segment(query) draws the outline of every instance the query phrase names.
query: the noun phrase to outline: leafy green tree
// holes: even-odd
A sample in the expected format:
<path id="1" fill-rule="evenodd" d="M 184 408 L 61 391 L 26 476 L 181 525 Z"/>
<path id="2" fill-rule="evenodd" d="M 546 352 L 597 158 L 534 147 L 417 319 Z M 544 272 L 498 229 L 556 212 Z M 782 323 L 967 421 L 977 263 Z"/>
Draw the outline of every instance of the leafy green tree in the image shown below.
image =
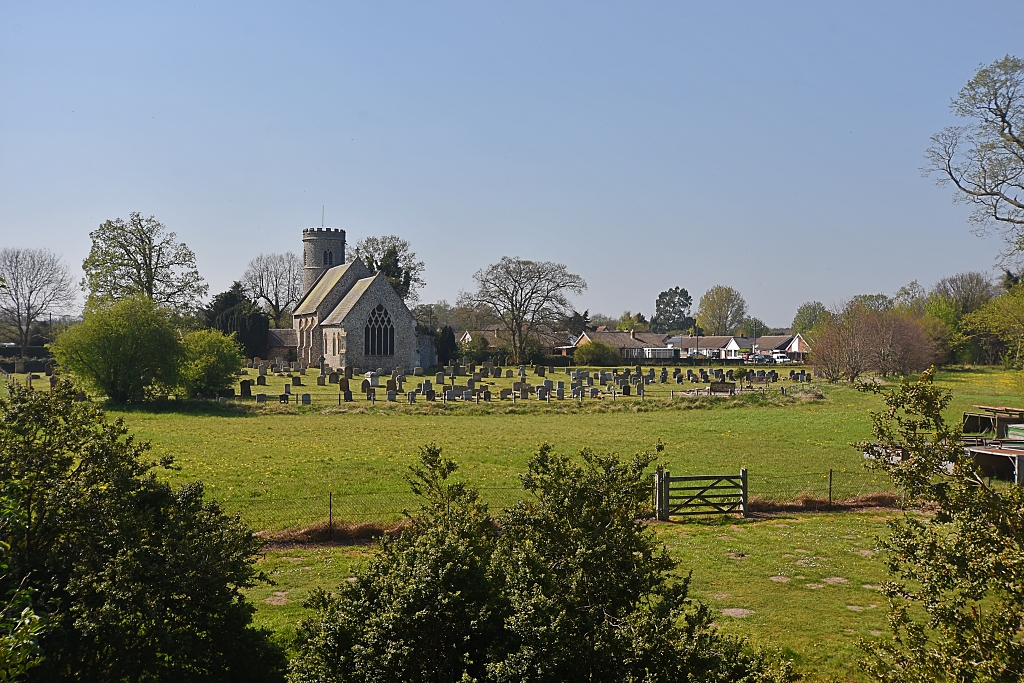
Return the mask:
<path id="1" fill-rule="evenodd" d="M 741 336 L 745 337 L 754 338 L 764 336 L 771 333 L 771 328 L 761 320 L 755 317 L 746 317 L 737 329 L 737 333 Z"/>
<path id="2" fill-rule="evenodd" d="M 800 333 L 807 333 L 819 325 L 824 321 L 828 314 L 827 310 L 821 302 L 815 301 L 804 303 L 798 308 L 792 324 L 792 332 L 794 335 Z"/>
<path id="3" fill-rule="evenodd" d="M 656 312 L 651 320 L 650 327 L 651 331 L 660 333 L 681 332 L 692 328 L 694 321 L 690 314 L 693 299 L 686 289 L 676 286 L 660 293 L 656 302 Z"/>
<path id="4" fill-rule="evenodd" d="M 959 423 L 947 423 L 942 413 L 951 402 L 951 392 L 933 385 L 934 370 L 928 370 L 916 382 L 904 381 L 897 387 L 883 391 L 886 410 L 872 414 L 873 440 L 856 446 L 872 457 L 871 466 L 886 472 L 910 509 L 928 509 L 927 515 L 909 513 L 890 523 L 891 535 L 881 542 L 893 581 L 883 584 L 881 591 L 889 600 L 889 617 L 893 638 L 861 643 L 869 656 L 861 665 L 876 680 L 886 683 L 921 683 L 937 681 L 988 682 L 1018 681 L 1024 679 L 1024 646 L 1019 635 L 1024 631 L 1024 488 L 991 486 L 962 446 Z M 882 388 L 869 384 L 870 390 L 882 393 Z"/>
<path id="5" fill-rule="evenodd" d="M 176 242 L 176 235 L 153 217 L 146 218 L 132 211 L 127 222 L 121 219 L 108 220 L 91 233 L 92 247 L 82 266 L 86 274 L 81 286 L 88 294 L 87 307 L 100 307 L 127 297 L 142 295 L 179 313 L 185 313 L 194 309 L 208 289 L 196 266 L 194 253 L 183 243 Z"/>
<path id="6" fill-rule="evenodd" d="M 884 294 L 860 294 L 852 297 L 847 304 L 847 308 L 852 307 L 860 307 L 868 311 L 884 312 L 890 310 L 894 307 L 894 300 Z"/>
<path id="7" fill-rule="evenodd" d="M 43 632 L 39 616 L 32 610 L 29 590 L 20 586 L 9 595 L 4 596 L 5 603 L 0 610 L 0 681 L 13 681 L 32 668 L 40 664 L 42 659 L 38 647 L 38 637 Z M 0 529 L 14 528 L 22 522 L 20 512 L 14 504 L 10 496 L 4 495 L 0 497 Z M 13 578 L 7 575 L 6 557 L 11 547 L 6 541 L 0 541 L 0 583 L 7 584 L 14 583 Z"/>
<path id="8" fill-rule="evenodd" d="M 423 449 L 410 483 L 423 502 L 397 540 L 384 539 L 369 566 L 331 595 L 319 591 L 308 603 L 316 612 L 300 626 L 291 676 L 293 683 L 341 681 L 491 681 L 666 683 L 680 681 L 784 682 L 794 680 L 788 664 L 749 652 L 742 641 L 719 634 L 712 625 L 711 610 L 687 597 L 689 577 L 673 580 L 674 562 L 642 519 L 650 514 L 650 465 L 656 456 L 644 454 L 627 461 L 585 450 L 576 458 L 559 455 L 545 444 L 531 460 L 522 481 L 528 498 L 494 520 L 472 489 L 453 480 L 457 466 L 432 445 Z"/>
<path id="9" fill-rule="evenodd" d="M 423 261 L 418 261 L 415 252 L 412 252 L 409 242 L 393 234 L 379 237 L 365 237 L 355 245 L 355 255 L 360 258 L 372 273 L 380 272 L 386 277 L 399 296 L 404 300 L 414 301 L 418 299 L 417 291 L 425 285 L 422 275 L 425 265 Z"/>
<path id="10" fill-rule="evenodd" d="M 117 402 L 135 402 L 143 400 L 153 386 L 173 387 L 176 382 L 177 364 L 180 348 L 168 311 L 147 297 L 136 295 L 124 298 L 107 308 L 87 310 L 83 322 L 69 328 L 58 337 L 51 349 L 59 364 L 87 385 Z"/>
<path id="11" fill-rule="evenodd" d="M 186 397 L 212 397 L 233 384 L 236 375 L 245 364 L 241 349 L 233 336 L 227 336 L 218 330 L 207 329 L 190 332 L 181 338 L 181 353 L 178 370 L 179 387 Z"/>
<path id="12" fill-rule="evenodd" d="M 576 348 L 573 355 L 573 361 L 576 365 L 585 366 L 612 367 L 621 364 L 623 361 L 617 349 L 609 345 L 599 341 L 590 341 Z"/>
<path id="13" fill-rule="evenodd" d="M 570 333 L 573 337 L 577 337 L 590 327 L 589 309 L 582 312 L 573 310 L 571 314 L 565 317 L 562 321 L 560 328 L 563 328 Z"/>
<path id="14" fill-rule="evenodd" d="M 9 568 L 0 585 L 2 593 L 17 587 L 23 579 L 33 590 L 34 605 L 47 626 L 39 641 L 45 660 L 27 675 L 28 681 L 160 681 L 213 682 L 282 680 L 284 664 L 283 653 L 269 642 L 267 633 L 250 627 L 254 610 L 240 591 L 262 579 L 253 564 L 262 544 L 237 518 L 226 515 L 214 501 L 205 501 L 199 482 L 174 489 L 156 477 L 156 464 L 145 460 L 149 446 L 130 435 L 122 420 L 108 421 L 101 410 L 88 402 L 76 403 L 73 384 L 63 379 L 51 392 L 37 392 L 9 384 L 7 397 L 0 399 L 0 480 L 16 487 L 20 519 L 0 529 L 0 534 L 10 545 Z"/>
<path id="15" fill-rule="evenodd" d="M 437 346 L 437 356 L 439 365 L 444 366 L 459 353 L 459 346 L 455 338 L 454 330 L 449 326 L 445 326 L 440 331 L 438 335 Z"/>
<path id="16" fill-rule="evenodd" d="M 645 332 L 649 330 L 649 325 L 645 316 L 639 312 L 635 314 L 629 311 L 624 311 L 616 326 L 616 331 L 630 331 Z"/>
<path id="17" fill-rule="evenodd" d="M 241 282 L 235 282 L 227 291 L 217 294 L 203 312 L 206 324 L 226 334 L 234 333 L 246 357 L 265 357 L 267 346 L 267 334 L 270 328 L 269 316 L 253 301 L 248 298 Z"/>
<path id="18" fill-rule="evenodd" d="M 716 285 L 710 289 L 701 297 L 695 322 L 709 335 L 730 335 L 743 321 L 747 315 L 747 305 L 741 294 L 731 287 Z"/>
<path id="19" fill-rule="evenodd" d="M 1024 364 L 1024 286 L 1016 286 L 1004 294 L 992 300 L 964 317 L 962 323 L 965 330 L 977 334 L 991 334 L 1003 341 L 1008 347 L 1007 362 L 1014 367 L 1019 368 Z"/>

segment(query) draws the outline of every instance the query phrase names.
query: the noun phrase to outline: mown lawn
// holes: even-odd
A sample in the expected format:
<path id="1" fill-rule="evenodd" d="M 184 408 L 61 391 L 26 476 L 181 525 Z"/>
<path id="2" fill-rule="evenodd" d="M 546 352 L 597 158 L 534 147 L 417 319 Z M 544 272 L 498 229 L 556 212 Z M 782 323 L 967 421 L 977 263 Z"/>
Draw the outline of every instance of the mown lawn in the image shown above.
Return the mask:
<path id="1" fill-rule="evenodd" d="M 692 595 L 718 610 L 717 623 L 723 631 L 749 638 L 754 644 L 781 649 L 812 682 L 834 676 L 844 680 L 861 680 L 855 664 L 862 654 L 857 647 L 858 640 L 886 637 L 885 602 L 875 589 L 885 578 L 885 569 L 876 553 L 876 539 L 888 533 L 884 523 L 893 512 L 868 511 L 859 513 L 782 515 L 766 518 L 744 520 L 732 518 L 684 523 L 660 523 L 652 525 L 659 538 L 680 561 L 680 570 L 692 570 Z M 305 615 L 301 604 L 315 586 L 331 590 L 352 575 L 353 569 L 365 563 L 373 546 L 351 546 L 269 551 L 259 564 L 276 584 L 252 589 L 247 594 L 257 607 L 257 623 L 277 631 L 285 641 L 293 637 L 296 623 Z"/>

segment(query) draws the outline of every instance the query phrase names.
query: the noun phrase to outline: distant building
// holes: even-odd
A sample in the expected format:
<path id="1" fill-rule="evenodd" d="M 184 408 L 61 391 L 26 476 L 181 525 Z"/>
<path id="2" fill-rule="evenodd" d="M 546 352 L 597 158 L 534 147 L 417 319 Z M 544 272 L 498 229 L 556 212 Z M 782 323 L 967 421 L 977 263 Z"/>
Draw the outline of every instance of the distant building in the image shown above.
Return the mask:
<path id="1" fill-rule="evenodd" d="M 666 343 L 668 335 L 657 333 L 626 331 L 595 331 L 585 330 L 575 341 L 572 346 L 576 348 L 592 341 L 597 341 L 615 348 L 623 359 L 670 358 L 675 356 Z"/>

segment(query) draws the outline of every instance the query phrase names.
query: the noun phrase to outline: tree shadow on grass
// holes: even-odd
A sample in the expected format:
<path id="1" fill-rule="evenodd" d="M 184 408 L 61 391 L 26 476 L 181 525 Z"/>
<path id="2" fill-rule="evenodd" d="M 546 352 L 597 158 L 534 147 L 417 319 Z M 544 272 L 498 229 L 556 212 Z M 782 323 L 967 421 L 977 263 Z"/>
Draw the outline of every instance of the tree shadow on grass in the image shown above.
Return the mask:
<path id="1" fill-rule="evenodd" d="M 215 400 L 192 399 L 188 400 L 159 399 L 140 403 L 125 404 L 106 401 L 102 404 L 103 409 L 109 412 L 144 414 L 163 414 L 186 415 L 218 417 L 248 417 L 257 415 L 253 405 L 231 401 L 222 403 Z"/>

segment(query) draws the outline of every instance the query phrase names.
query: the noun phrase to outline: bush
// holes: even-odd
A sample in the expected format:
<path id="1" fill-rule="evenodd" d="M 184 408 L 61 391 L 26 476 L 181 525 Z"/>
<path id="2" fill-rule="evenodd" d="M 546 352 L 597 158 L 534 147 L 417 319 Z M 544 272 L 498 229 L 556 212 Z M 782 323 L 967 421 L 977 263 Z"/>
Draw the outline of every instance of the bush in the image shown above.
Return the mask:
<path id="1" fill-rule="evenodd" d="M 226 336 L 216 329 L 205 329 L 191 332 L 184 336 L 181 341 L 182 353 L 178 371 L 179 386 L 185 397 L 211 397 L 233 384 L 236 374 L 244 365 L 242 350 L 233 336 Z"/>
<path id="2" fill-rule="evenodd" d="M 83 322 L 69 328 L 58 337 L 51 349 L 59 364 L 82 382 L 118 403 L 144 400 L 147 391 L 155 384 L 174 387 L 180 349 L 168 312 L 143 295 L 123 299 L 109 307 L 98 310 L 87 310 Z"/>
<path id="3" fill-rule="evenodd" d="M 250 628 L 254 610 L 239 591 L 262 580 L 253 563 L 262 543 L 235 517 L 226 516 L 215 501 L 204 501 L 202 484 L 194 483 L 175 490 L 155 476 L 156 463 L 143 461 L 149 446 L 129 436 L 122 420 L 108 422 L 101 410 L 88 403 L 74 402 L 75 388 L 64 379 L 50 392 L 35 392 L 12 385 L 0 403 L 0 481 L 11 488 L 18 518 L 3 518 L 0 534 L 10 545 L 9 569 L 0 579 L 0 594 L 6 595 L 25 581 L 46 628 L 39 641 L 44 659 L 24 680 L 33 681 L 187 681 L 283 681 L 284 655 L 264 631 Z"/>
<path id="4" fill-rule="evenodd" d="M 741 640 L 721 635 L 713 628 L 711 610 L 687 598 L 688 580 L 670 581 L 675 563 L 642 520 L 650 513 L 649 467 L 655 456 L 644 453 L 626 461 L 584 449 L 578 459 L 556 454 L 545 444 L 531 460 L 522 485 L 533 495 L 494 520 L 471 487 L 450 480 L 457 467 L 433 446 L 425 447 L 409 481 L 422 502 L 410 525 L 396 540 L 384 540 L 368 566 L 332 595 L 320 590 L 307 604 L 317 611 L 300 625 L 292 683 L 340 681 L 536 682 L 617 681 L 654 683 L 684 681 L 784 682 L 793 680 L 789 665 L 750 652 Z"/>
<path id="5" fill-rule="evenodd" d="M 573 360 L 576 365 L 587 366 L 596 366 L 611 367 L 619 365 L 623 363 L 623 359 L 615 348 L 609 345 L 599 341 L 591 341 L 576 348 L 573 356 Z"/>

